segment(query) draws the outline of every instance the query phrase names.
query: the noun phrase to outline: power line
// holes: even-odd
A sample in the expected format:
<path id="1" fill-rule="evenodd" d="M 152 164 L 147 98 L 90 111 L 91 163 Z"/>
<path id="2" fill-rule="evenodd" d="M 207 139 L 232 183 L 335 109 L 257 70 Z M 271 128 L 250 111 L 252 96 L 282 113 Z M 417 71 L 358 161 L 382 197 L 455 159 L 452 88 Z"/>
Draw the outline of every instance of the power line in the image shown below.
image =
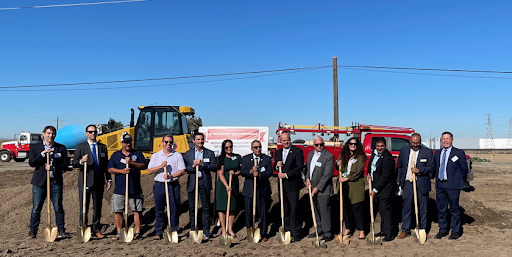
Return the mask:
<path id="1" fill-rule="evenodd" d="M 366 66 L 346 65 L 338 65 L 338 67 L 357 68 L 361 68 L 382 69 L 389 69 L 404 70 L 408 70 L 429 71 L 433 71 L 454 72 L 460 72 L 481 73 L 493 73 L 508 74 L 512 74 L 512 71 L 503 71 L 481 70 L 477 70 L 455 69 L 451 69 L 429 68 L 425 68 L 403 67 L 398 67 L 376 66 Z"/>
<path id="2" fill-rule="evenodd" d="M 148 0 L 121 0 L 119 1 L 110 1 L 100 2 L 80 3 L 70 4 L 50 5 L 38 6 L 18 7 L 14 7 L 0 8 L 0 11 L 7 10 L 31 9 L 44 8 L 60 7 L 81 6 L 92 5 L 113 4 L 124 3 L 135 2 L 139 2 L 150 1 Z"/>
<path id="3" fill-rule="evenodd" d="M 374 72 L 395 73 L 403 74 L 420 75 L 434 76 L 455 77 L 462 77 L 473 78 L 494 79 L 512 79 L 512 77 L 503 77 L 483 76 L 478 76 L 464 75 L 444 74 L 425 73 L 413 72 L 396 71 L 386 70 L 375 70 L 363 68 L 339 67 L 345 69 L 355 70 L 366 71 Z"/>

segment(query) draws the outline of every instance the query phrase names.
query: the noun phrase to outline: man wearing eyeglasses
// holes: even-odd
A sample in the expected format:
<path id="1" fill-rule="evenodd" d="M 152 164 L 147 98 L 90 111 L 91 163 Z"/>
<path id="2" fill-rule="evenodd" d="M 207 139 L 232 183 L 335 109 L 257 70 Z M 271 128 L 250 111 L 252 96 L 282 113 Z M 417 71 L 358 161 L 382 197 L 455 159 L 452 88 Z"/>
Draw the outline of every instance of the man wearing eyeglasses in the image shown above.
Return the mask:
<path id="1" fill-rule="evenodd" d="M 93 232 L 98 239 L 106 237 L 101 232 L 101 225 L 100 221 L 102 210 L 102 204 L 105 182 L 106 180 L 106 189 L 109 190 L 112 182 L 111 175 L 108 171 L 108 152 L 105 144 L 96 141 L 97 135 L 98 135 L 96 126 L 91 124 L 86 127 L 85 133 L 87 137 L 87 141 L 77 145 L 72 163 L 73 167 L 79 168 L 78 185 L 79 207 L 80 205 L 79 222 L 80 226 L 82 226 L 83 200 L 84 170 L 84 166 L 87 165 L 86 197 L 85 214 L 86 218 L 85 223 L 87 227 L 87 215 L 91 196 L 92 194 L 93 206 L 93 217 L 92 228 Z"/>
<path id="2" fill-rule="evenodd" d="M 252 154 L 245 155 L 242 159 L 242 163 L 240 175 L 245 177 L 244 185 L 242 193 L 244 197 L 244 201 L 246 217 L 246 227 L 251 229 L 252 225 L 253 201 L 253 197 L 256 197 L 257 208 L 259 211 L 259 215 L 261 219 L 260 227 L 262 242 L 268 242 L 268 211 L 270 202 L 271 190 L 269 179 L 273 173 L 272 168 L 271 159 L 268 155 L 262 154 L 262 145 L 260 141 L 254 140 L 251 145 Z M 254 179 L 256 179 L 256 196 L 253 195 L 254 191 Z"/>
<path id="3" fill-rule="evenodd" d="M 163 238 L 165 218 L 164 210 L 166 209 L 166 203 L 165 182 L 167 179 L 168 187 L 168 191 L 169 199 L 171 224 L 168 224 L 173 232 L 178 230 L 179 224 L 179 214 L 178 209 L 181 202 L 180 195 L 179 177 L 184 176 L 186 167 L 181 154 L 176 152 L 173 148 L 174 144 L 172 135 L 168 134 L 162 138 L 162 150 L 152 155 L 148 167 L 148 174 L 154 174 L 154 182 L 153 191 L 155 202 L 155 229 L 156 235 L 154 240 L 159 240 Z M 164 171 L 164 166 L 166 169 L 167 174 Z"/>
<path id="4" fill-rule="evenodd" d="M 315 210 L 315 217 L 317 224 L 317 230 L 319 235 L 323 235 L 323 239 L 326 242 L 333 240 L 334 237 L 331 232 L 331 209 L 330 196 L 333 192 L 332 177 L 334 170 L 334 155 L 326 150 L 324 147 L 324 140 L 320 137 L 316 137 L 314 140 L 314 151 L 309 152 L 307 160 L 307 166 L 306 182 L 307 186 L 312 188 L 313 203 Z M 310 238 L 316 237 L 316 233 L 313 233 L 307 236 Z"/>

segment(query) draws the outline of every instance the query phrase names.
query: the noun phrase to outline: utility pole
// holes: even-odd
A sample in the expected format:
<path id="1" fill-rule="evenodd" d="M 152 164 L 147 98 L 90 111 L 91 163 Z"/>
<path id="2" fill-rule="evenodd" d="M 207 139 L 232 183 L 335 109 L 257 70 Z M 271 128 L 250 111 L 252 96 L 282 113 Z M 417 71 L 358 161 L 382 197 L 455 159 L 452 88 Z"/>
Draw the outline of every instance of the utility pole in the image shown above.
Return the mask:
<path id="1" fill-rule="evenodd" d="M 64 120 L 59 120 L 59 119 L 58 115 L 56 120 L 52 120 L 55 121 L 56 121 L 56 128 L 58 131 L 59 127 L 59 121 L 63 122 L 62 121 Z"/>
<path id="2" fill-rule="evenodd" d="M 334 111 L 334 126 L 337 127 L 339 126 L 339 118 L 338 97 L 338 82 L 337 61 L 337 57 L 333 57 L 332 61 L 333 73 L 333 91 Z M 339 141 L 339 134 L 335 134 L 333 138 L 333 141 Z"/>
<path id="3" fill-rule="evenodd" d="M 510 118 L 509 122 L 509 126 L 507 140 L 506 148 L 508 149 L 512 148 L 512 118 Z"/>

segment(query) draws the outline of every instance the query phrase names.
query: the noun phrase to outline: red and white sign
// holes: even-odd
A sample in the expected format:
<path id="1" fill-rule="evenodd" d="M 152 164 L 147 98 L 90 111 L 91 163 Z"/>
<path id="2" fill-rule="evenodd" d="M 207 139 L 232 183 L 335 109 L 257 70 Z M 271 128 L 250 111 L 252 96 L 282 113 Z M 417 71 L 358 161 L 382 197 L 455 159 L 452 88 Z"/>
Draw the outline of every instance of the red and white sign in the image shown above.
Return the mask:
<path id="1" fill-rule="evenodd" d="M 233 141 L 234 152 L 243 156 L 247 154 L 252 153 L 251 148 L 251 144 L 253 140 L 259 140 L 262 145 L 262 153 L 267 154 L 268 150 L 268 135 L 269 127 L 200 127 L 198 131 L 205 135 L 205 147 L 213 151 L 218 155 L 221 153 L 221 145 L 224 140 L 229 139 Z"/>

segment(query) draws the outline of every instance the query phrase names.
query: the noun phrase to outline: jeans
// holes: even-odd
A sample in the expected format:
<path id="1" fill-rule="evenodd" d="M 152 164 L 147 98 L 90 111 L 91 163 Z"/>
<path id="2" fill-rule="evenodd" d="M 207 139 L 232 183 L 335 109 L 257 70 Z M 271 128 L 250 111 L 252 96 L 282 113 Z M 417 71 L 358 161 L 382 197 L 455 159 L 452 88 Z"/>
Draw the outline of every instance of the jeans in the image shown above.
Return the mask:
<path id="1" fill-rule="evenodd" d="M 32 191 L 33 197 L 33 207 L 31 212 L 30 227 L 30 232 L 37 234 L 39 226 L 41 213 L 47 194 L 46 188 L 46 184 L 40 187 L 33 185 Z M 62 186 L 58 185 L 54 180 L 50 180 L 50 200 L 52 201 L 55 214 L 56 223 L 59 232 L 65 231 L 64 224 L 64 210 L 62 205 L 63 197 L 63 190 Z"/>
<path id="2" fill-rule="evenodd" d="M 167 203 L 165 197 L 165 184 L 155 182 L 153 189 L 154 196 L 155 202 L 155 230 L 156 234 L 161 236 L 165 230 L 164 225 L 167 221 L 167 217 L 164 212 L 167 207 Z M 171 231 L 177 231 L 179 227 L 179 212 L 178 208 L 181 203 L 180 196 L 180 186 L 178 182 L 168 182 L 169 205 L 170 211 L 170 223 Z"/>

